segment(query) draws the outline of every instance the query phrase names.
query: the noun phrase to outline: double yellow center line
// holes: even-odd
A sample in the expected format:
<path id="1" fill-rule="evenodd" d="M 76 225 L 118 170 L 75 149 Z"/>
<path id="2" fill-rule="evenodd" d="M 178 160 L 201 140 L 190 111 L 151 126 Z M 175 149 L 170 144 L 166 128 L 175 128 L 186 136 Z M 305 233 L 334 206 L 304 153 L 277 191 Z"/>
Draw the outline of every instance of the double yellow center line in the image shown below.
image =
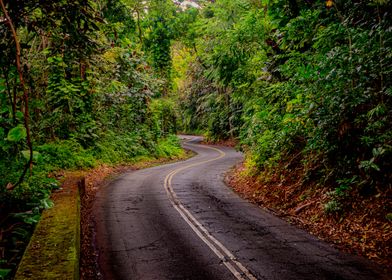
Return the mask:
<path id="1" fill-rule="evenodd" d="M 246 280 L 257 280 L 257 278 L 252 275 L 222 243 L 209 233 L 207 229 L 185 208 L 178 198 L 172 187 L 172 180 L 175 175 L 184 170 L 218 160 L 225 157 L 225 153 L 219 149 L 212 147 L 186 143 L 189 145 L 201 147 L 207 149 L 213 150 L 219 153 L 219 156 L 208 160 L 201 161 L 178 168 L 172 171 L 165 177 L 164 186 L 171 203 L 185 221 L 205 244 L 213 251 L 228 269 L 237 279 Z"/>

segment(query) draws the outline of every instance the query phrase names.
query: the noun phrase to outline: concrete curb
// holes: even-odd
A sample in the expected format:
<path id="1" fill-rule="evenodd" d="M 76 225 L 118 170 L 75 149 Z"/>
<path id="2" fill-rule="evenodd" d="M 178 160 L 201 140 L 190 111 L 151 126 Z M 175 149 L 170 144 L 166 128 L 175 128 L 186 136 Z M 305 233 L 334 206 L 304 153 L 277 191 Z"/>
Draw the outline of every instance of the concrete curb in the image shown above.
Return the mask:
<path id="1" fill-rule="evenodd" d="M 53 194 L 53 200 L 55 204 L 52 208 L 44 211 L 25 252 L 22 259 L 14 279 L 17 280 L 24 280 L 31 279 L 35 280 L 50 279 L 75 280 L 79 279 L 80 234 L 80 202 L 79 189 L 84 182 L 84 178 L 76 177 L 71 179 L 71 182 L 69 186 Z"/>

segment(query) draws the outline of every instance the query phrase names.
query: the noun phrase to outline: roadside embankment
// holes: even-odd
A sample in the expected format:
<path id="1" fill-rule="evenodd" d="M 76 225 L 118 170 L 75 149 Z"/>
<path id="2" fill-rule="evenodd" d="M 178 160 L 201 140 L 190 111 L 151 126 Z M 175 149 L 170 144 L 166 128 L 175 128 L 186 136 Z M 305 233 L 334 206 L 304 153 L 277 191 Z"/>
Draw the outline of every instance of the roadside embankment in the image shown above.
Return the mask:
<path id="1" fill-rule="evenodd" d="M 293 172 L 290 177 L 274 177 L 267 183 L 261 177 L 248 175 L 243 165 L 239 165 L 226 176 L 226 182 L 242 197 L 270 210 L 284 219 L 301 227 L 317 237 L 330 243 L 342 250 L 357 255 L 363 256 L 377 263 L 386 270 L 392 270 L 392 222 L 386 218 L 391 208 L 391 188 L 386 192 L 380 192 L 367 197 L 361 197 L 356 191 L 350 192 L 350 207 L 335 214 L 326 214 L 325 207 L 330 200 L 329 189 L 321 186 L 302 184 L 299 175 Z M 285 181 L 281 178 L 292 178 Z"/>

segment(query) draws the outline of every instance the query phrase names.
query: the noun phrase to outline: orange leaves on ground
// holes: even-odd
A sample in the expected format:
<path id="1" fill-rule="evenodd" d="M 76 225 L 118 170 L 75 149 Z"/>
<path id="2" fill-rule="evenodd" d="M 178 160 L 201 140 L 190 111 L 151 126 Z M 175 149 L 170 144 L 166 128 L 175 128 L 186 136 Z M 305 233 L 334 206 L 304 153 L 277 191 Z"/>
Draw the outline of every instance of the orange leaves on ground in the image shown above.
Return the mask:
<path id="1" fill-rule="evenodd" d="M 288 176 L 273 175 L 267 182 L 261 178 L 248 176 L 242 164 L 226 176 L 226 182 L 243 197 L 263 207 L 271 210 L 283 218 L 298 225 L 314 235 L 333 244 L 344 251 L 364 256 L 376 262 L 392 269 L 392 223 L 386 219 L 386 211 L 392 207 L 391 203 L 392 190 L 368 198 L 360 197 L 358 193 L 352 193 L 352 205 L 340 215 L 328 215 L 324 213 L 324 205 L 328 200 L 328 188 L 318 186 L 299 184 L 302 170 L 295 169 Z"/>

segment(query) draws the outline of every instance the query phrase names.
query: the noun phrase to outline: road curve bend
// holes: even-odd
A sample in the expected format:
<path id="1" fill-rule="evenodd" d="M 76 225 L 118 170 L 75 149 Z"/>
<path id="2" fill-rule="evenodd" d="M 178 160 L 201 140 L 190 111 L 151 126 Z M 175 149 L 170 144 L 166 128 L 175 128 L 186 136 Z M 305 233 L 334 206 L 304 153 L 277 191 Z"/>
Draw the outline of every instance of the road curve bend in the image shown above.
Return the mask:
<path id="1" fill-rule="evenodd" d="M 197 156 L 185 161 L 155 167 L 123 174 L 99 191 L 93 209 L 96 228 L 96 243 L 99 254 L 100 272 L 104 279 L 144 279 L 148 280 L 181 279 L 215 279 L 219 280 L 240 279 L 248 280 L 261 279 L 329 279 L 390 279 L 372 264 L 361 258 L 344 254 L 303 231 L 240 198 L 222 182 L 224 173 L 242 159 L 242 155 L 231 148 L 197 144 L 202 138 L 191 136 L 184 136 L 183 146 L 196 152 Z"/>

